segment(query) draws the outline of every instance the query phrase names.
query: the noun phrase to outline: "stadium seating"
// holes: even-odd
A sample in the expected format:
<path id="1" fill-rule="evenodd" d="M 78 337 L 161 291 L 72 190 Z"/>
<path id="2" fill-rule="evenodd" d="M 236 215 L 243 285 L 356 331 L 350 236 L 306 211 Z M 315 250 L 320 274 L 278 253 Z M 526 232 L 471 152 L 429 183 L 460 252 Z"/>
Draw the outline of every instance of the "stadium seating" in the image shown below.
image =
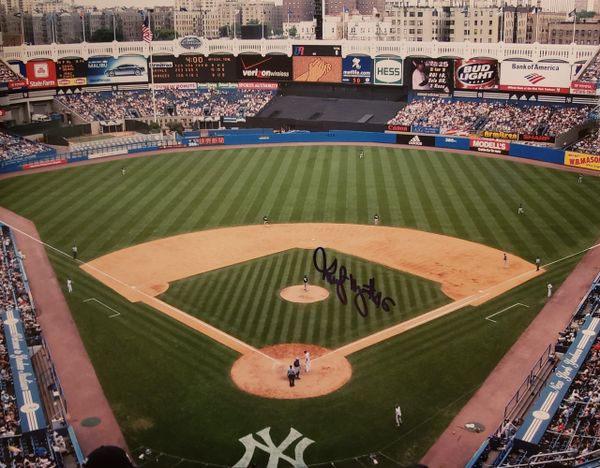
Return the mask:
<path id="1" fill-rule="evenodd" d="M 488 449 L 483 451 L 484 445 L 477 453 L 482 457 L 487 458 L 488 454 L 496 452 L 486 466 L 502 467 L 514 466 L 534 461 L 530 458 L 533 454 L 536 458 L 536 466 L 579 466 L 592 461 L 600 462 L 600 335 L 598 335 L 585 359 L 572 379 L 567 391 L 540 440 L 537 444 L 524 444 L 519 438 L 519 428 L 527 434 L 536 425 L 527 425 L 527 416 L 533 409 L 526 410 L 523 415 L 503 424 L 486 443 Z M 554 368 L 560 367 L 561 358 L 575 341 L 583 336 L 588 336 L 590 332 L 580 333 L 585 323 L 590 323 L 591 318 L 596 320 L 600 315 L 600 274 L 598 276 L 567 326 L 559 335 L 554 350 L 559 359 L 554 363 Z M 466 466 L 481 466 L 482 458 L 472 461 Z M 539 396 L 542 401 L 547 402 L 547 397 Z M 556 387 L 552 386 L 549 391 L 553 391 Z M 548 386 L 548 381 L 542 384 Z M 551 463 L 566 463 L 555 465 Z M 540 411 L 533 411 L 533 415 Z M 550 379 L 556 374 L 552 373 Z"/>
<path id="2" fill-rule="evenodd" d="M 584 82 L 593 83 L 597 83 L 600 77 L 600 54 L 597 54 L 590 62 L 581 75 L 579 76 L 577 81 Z"/>
<path id="3" fill-rule="evenodd" d="M 0 83 L 8 83 L 16 81 L 23 80 L 23 77 L 17 74 L 4 62 L 0 59 Z"/>
<path id="4" fill-rule="evenodd" d="M 56 153 L 53 149 L 43 144 L 12 135 L 0 131 L 0 163 L 6 161 L 13 161 L 35 157 L 43 156 L 49 153 Z"/>
<path id="5" fill-rule="evenodd" d="M 31 432 L 22 433 L 20 412 L 17 407 L 16 389 L 18 384 L 14 378 L 9 360 L 9 348 L 6 342 L 5 327 L 0 319 L 0 402 L 2 409 L 2 418 L 0 422 L 0 462 L 5 462 L 4 466 L 43 468 L 63 467 L 62 454 L 70 450 L 70 442 L 66 433 L 62 435 L 45 427 Z M 41 329 L 37 321 L 34 308 L 21 264 L 22 254 L 15 247 L 8 227 L 0 224 L 0 310 L 2 314 L 18 308 L 24 326 L 26 343 L 29 349 L 34 349 L 41 344 Z"/>
<path id="6" fill-rule="evenodd" d="M 156 110 L 159 116 L 190 116 L 239 117 L 254 116 L 274 95 L 273 91 L 263 90 L 228 89 L 187 90 L 168 89 L 155 91 Z M 73 113 L 79 116 L 86 121 L 95 121 L 149 117 L 153 117 L 153 106 L 151 92 L 147 90 L 87 93 L 60 96 L 55 98 L 61 103 L 71 109 Z"/>
<path id="7" fill-rule="evenodd" d="M 575 143 L 570 149 L 576 152 L 591 154 L 600 154 L 600 131 L 598 129 L 588 135 L 581 140 Z"/>
<path id="8" fill-rule="evenodd" d="M 554 136 L 562 133 L 577 125 L 587 121 L 590 107 L 557 107 L 538 105 L 523 106 L 509 103 L 487 102 L 454 101 L 440 98 L 428 98 L 413 101 L 399 111 L 395 117 L 387 123 L 394 125 L 432 127 L 439 128 L 441 133 L 473 132 L 484 130 L 523 133 Z"/>

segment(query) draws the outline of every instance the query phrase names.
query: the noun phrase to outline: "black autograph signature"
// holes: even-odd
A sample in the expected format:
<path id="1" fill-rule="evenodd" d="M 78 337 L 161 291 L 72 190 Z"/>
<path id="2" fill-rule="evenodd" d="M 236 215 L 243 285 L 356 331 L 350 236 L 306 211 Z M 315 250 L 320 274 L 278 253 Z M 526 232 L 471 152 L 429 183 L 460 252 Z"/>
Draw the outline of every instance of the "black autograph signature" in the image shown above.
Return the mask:
<path id="1" fill-rule="evenodd" d="M 387 296 L 383 296 L 382 292 L 376 290 L 374 278 L 370 278 L 368 284 L 360 285 L 357 279 L 350 273 L 349 273 L 344 265 L 338 265 L 338 261 L 335 257 L 331 263 L 332 264 L 328 264 L 326 250 L 322 247 L 318 247 L 313 254 L 313 263 L 317 271 L 322 274 L 322 279 L 328 283 L 336 285 L 336 294 L 341 303 L 345 305 L 348 303 L 348 297 L 346 291 L 346 282 L 349 282 L 350 290 L 355 294 L 353 300 L 355 308 L 362 317 L 366 317 L 369 312 L 368 308 L 370 300 L 374 304 L 377 309 L 382 309 L 387 313 L 397 304 L 394 300 Z"/>

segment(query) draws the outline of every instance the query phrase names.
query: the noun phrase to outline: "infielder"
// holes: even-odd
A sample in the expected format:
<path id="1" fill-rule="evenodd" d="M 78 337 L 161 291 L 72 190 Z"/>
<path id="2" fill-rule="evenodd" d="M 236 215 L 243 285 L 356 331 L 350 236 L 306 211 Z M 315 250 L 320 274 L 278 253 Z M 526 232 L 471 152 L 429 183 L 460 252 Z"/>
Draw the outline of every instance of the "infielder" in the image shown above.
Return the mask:
<path id="1" fill-rule="evenodd" d="M 306 293 L 308 290 L 308 282 L 309 280 L 307 275 L 306 274 L 303 276 L 304 290 Z"/>
<path id="2" fill-rule="evenodd" d="M 379 225 L 380 219 L 378 214 L 376 213 L 373 218 L 374 222 L 375 225 Z"/>
<path id="3" fill-rule="evenodd" d="M 77 245 L 75 243 L 72 247 L 72 254 L 73 260 L 75 260 L 77 259 L 78 249 Z"/>
<path id="4" fill-rule="evenodd" d="M 300 374 L 301 368 L 300 361 L 298 357 L 296 357 L 293 363 L 293 370 L 295 374 L 295 379 L 299 380 L 300 378 Z"/>
<path id="5" fill-rule="evenodd" d="M 505 269 L 508 265 L 508 258 L 506 253 L 503 254 L 503 259 L 504 267 Z"/>
<path id="6" fill-rule="evenodd" d="M 305 372 L 307 373 L 309 372 L 311 367 L 311 363 L 310 352 L 306 350 L 304 351 L 305 367 Z"/>
<path id="7" fill-rule="evenodd" d="M 268 216 L 266 215 L 264 216 L 263 217 L 263 223 L 264 225 L 268 225 L 269 223 Z"/>
<path id="8" fill-rule="evenodd" d="M 540 269 L 541 263 L 541 259 L 538 257 L 536 257 L 535 261 L 536 267 L 536 271 L 539 271 Z"/>
<path id="9" fill-rule="evenodd" d="M 403 423 L 402 419 L 402 415 L 401 408 L 399 404 L 398 403 L 395 407 L 395 419 L 397 427 L 401 427 L 399 426 Z"/>

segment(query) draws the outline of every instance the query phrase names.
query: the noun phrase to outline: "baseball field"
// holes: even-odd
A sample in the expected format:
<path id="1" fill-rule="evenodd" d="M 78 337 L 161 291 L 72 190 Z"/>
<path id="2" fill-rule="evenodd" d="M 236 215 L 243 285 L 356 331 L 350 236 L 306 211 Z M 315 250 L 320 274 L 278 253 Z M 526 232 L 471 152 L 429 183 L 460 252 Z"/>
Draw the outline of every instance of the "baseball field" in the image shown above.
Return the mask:
<path id="1" fill-rule="evenodd" d="M 301 434 L 285 454 L 298 460 L 293 447 L 303 445 L 302 457 L 309 466 L 366 467 L 373 452 L 383 467 L 416 463 L 545 304 L 547 282 L 558 289 L 585 251 L 596 242 L 600 228 L 600 179 L 587 176 L 578 184 L 576 174 L 502 160 L 420 150 L 379 147 L 366 147 L 363 160 L 354 145 L 250 148 L 165 154 L 26 175 L 0 181 L 0 204 L 36 223 L 61 286 L 71 277 L 75 290 L 66 298 L 104 390 L 134 455 L 149 447 L 159 458 L 144 461 L 145 466 L 232 466 L 246 454 L 241 439 L 268 428 L 274 445 L 280 445 L 293 428 Z M 313 250 L 321 245 L 362 284 L 374 277 L 376 290 L 396 303 L 388 312 L 369 299 L 367 316 L 358 312 L 348 285 L 349 304 L 341 304 L 335 287 L 314 267 Z M 315 303 L 282 300 L 280 293 L 285 287 L 301 285 L 304 273 L 310 277 L 310 286 L 325 288 L 330 295 Z M 307 346 L 314 352 L 314 374 L 306 375 L 290 390 L 284 368 Z M 260 467 L 267 466 L 267 451 L 257 448 L 251 461 Z M 403 425 L 394 424 L 394 405 L 402 405 Z M 78 245 L 80 264 L 70 258 L 72 244 Z M 529 307 L 514 307 L 488 321 L 484 318 L 519 303 Z M 544 270 L 537 275 L 533 261 L 539 255 Z M 373 226 L 373 214 L 379 214 L 382 226 Z M 266 214 L 272 224 L 261 225 Z M 516 214 L 521 202 L 526 212 Z M 238 376 L 232 370 L 246 366 Z"/>

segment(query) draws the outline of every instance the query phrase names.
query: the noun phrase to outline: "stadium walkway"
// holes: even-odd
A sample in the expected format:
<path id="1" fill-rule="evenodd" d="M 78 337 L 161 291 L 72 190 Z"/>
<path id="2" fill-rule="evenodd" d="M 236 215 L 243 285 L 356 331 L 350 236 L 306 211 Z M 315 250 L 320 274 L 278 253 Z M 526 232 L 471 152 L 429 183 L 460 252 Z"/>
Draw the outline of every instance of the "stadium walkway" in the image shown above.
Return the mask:
<path id="1" fill-rule="evenodd" d="M 452 421 L 440 437 L 420 462 L 432 468 L 450 468 L 463 467 L 483 442 L 502 422 L 504 407 L 527 376 L 535 362 L 549 344 L 554 344 L 558 334 L 566 325 L 600 269 L 600 247 L 587 252 L 558 290 L 495 368 L 472 398 Z M 485 429 L 482 433 L 472 433 L 463 428 L 467 422 L 478 422 L 484 425 Z"/>
<path id="2" fill-rule="evenodd" d="M 38 316 L 38 321 L 42 327 L 44 337 L 49 347 L 67 402 L 69 423 L 73 425 L 82 450 L 85 455 L 101 445 L 115 445 L 127 449 L 126 443 L 97 377 L 49 260 L 43 244 L 38 241 L 40 237 L 33 223 L 0 206 L 0 221 L 24 232 L 14 231 L 18 248 L 25 254 L 25 266 Z M 96 417 L 101 421 L 98 425 L 91 427 L 82 426 L 80 422 L 89 417 Z"/>

